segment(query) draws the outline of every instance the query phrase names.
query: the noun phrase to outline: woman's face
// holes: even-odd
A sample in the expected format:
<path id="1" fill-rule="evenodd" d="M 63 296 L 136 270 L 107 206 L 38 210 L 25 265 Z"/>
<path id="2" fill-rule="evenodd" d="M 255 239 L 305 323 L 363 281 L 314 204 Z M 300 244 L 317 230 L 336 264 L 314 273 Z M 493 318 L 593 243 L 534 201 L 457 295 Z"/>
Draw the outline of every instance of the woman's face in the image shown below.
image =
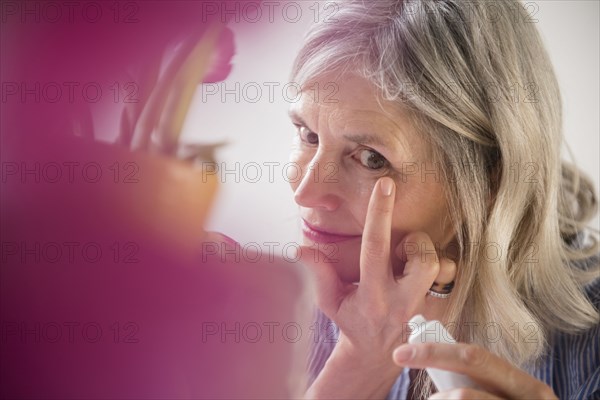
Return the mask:
<path id="1" fill-rule="evenodd" d="M 392 227 L 392 265 L 397 276 L 402 273 L 403 265 L 393 253 L 404 236 L 413 231 L 424 231 L 429 235 L 437 249 L 444 249 L 454 236 L 448 215 L 440 168 L 432 160 L 430 147 L 413 128 L 398 106 L 382 100 L 378 103 L 376 89 L 365 79 L 350 74 L 329 79 L 324 78 L 306 85 L 300 100 L 290 108 L 290 117 L 297 131 L 290 160 L 299 167 L 287 169 L 294 172 L 302 171 L 301 176 L 289 176 L 302 219 L 304 245 L 318 247 L 336 267 L 341 279 L 352 282 L 359 281 L 359 259 L 362 233 L 365 226 L 367 209 L 372 190 L 379 177 L 388 176 L 395 180 L 396 187 L 395 204 Z"/>

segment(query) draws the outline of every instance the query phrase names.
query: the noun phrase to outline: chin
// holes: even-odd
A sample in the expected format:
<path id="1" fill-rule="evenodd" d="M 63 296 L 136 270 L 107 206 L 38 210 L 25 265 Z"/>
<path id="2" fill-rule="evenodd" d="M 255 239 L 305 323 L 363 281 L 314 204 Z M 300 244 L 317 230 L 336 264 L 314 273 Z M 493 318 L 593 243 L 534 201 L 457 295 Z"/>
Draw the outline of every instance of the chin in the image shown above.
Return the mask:
<path id="1" fill-rule="evenodd" d="M 303 244 L 306 246 L 318 249 L 323 255 L 324 259 L 318 261 L 326 261 L 333 265 L 338 275 L 342 281 L 350 283 L 358 282 L 360 278 L 360 253 L 361 239 L 344 242 L 332 243 L 316 243 L 304 237 Z"/>

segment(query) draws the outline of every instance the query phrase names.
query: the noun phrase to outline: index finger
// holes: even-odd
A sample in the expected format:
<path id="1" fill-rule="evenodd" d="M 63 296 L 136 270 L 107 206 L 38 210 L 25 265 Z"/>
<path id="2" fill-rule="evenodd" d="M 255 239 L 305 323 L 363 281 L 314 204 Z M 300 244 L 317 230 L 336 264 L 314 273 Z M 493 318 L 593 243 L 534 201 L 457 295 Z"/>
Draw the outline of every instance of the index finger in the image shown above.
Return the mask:
<path id="1" fill-rule="evenodd" d="M 375 185 L 371 195 L 368 207 L 365 225 L 362 238 L 360 257 L 360 281 L 366 286 L 375 285 L 379 285 L 386 281 L 393 279 L 393 275 L 390 262 L 391 230 L 392 218 L 395 196 L 395 183 L 390 177 L 383 177 L 378 180 Z"/>
<path id="2" fill-rule="evenodd" d="M 496 355 L 479 346 L 461 343 L 452 344 L 436 343 L 422 343 L 416 344 L 403 345 L 394 350 L 393 357 L 396 364 L 412 368 L 435 368 L 457 372 L 469 376 L 493 392 L 511 398 L 533 398 L 556 399 L 555 395 L 550 388 L 540 381 Z"/>

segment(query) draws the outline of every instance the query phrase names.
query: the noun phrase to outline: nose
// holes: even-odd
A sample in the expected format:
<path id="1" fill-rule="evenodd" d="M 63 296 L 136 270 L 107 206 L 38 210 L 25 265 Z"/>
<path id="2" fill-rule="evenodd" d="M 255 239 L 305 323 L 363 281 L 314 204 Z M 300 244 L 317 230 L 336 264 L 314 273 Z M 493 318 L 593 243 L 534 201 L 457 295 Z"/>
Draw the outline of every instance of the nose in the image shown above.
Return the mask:
<path id="1" fill-rule="evenodd" d="M 294 199 L 297 204 L 303 207 L 310 208 L 319 208 L 328 211 L 334 211 L 339 207 L 342 201 L 339 191 L 339 186 L 338 165 L 332 161 L 328 161 L 317 154 L 308 165 L 302 167 L 300 183 L 296 188 L 294 194 Z"/>

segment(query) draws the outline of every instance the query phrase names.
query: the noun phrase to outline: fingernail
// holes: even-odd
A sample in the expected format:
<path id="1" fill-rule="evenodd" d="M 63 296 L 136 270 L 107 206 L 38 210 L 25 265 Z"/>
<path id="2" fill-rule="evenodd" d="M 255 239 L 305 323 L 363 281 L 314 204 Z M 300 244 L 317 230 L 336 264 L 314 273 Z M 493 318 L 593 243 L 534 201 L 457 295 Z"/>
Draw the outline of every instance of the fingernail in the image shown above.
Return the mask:
<path id="1" fill-rule="evenodd" d="M 394 183 L 392 179 L 387 177 L 381 179 L 380 184 L 381 191 L 384 196 L 389 196 L 391 195 L 394 188 Z"/>
<path id="2" fill-rule="evenodd" d="M 400 347 L 399 347 L 395 350 L 393 354 L 394 360 L 401 362 L 403 362 L 411 360 L 415 355 L 415 350 L 414 348 L 410 346 L 405 345 Z"/>

